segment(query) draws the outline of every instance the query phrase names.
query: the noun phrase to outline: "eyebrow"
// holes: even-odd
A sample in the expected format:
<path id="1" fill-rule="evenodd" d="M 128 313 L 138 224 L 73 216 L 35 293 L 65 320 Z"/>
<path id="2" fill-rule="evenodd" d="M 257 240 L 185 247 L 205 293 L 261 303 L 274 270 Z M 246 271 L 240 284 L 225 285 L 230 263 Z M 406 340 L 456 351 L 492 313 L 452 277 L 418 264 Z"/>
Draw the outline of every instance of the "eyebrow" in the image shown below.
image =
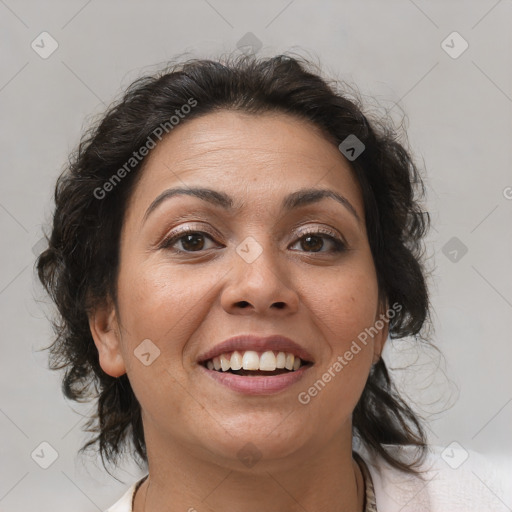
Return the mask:
<path id="1" fill-rule="evenodd" d="M 174 197 L 182 195 L 187 195 L 195 197 L 227 210 L 239 209 L 244 206 L 241 202 L 235 207 L 233 199 L 226 193 L 207 188 L 201 188 L 197 187 L 189 188 L 178 187 L 163 191 L 151 204 L 146 211 L 143 218 L 143 224 L 153 211 L 162 203 Z M 301 189 L 292 193 L 285 197 L 282 203 L 282 210 L 288 211 L 318 202 L 326 198 L 330 198 L 336 201 L 345 207 L 356 219 L 361 224 L 361 220 L 356 210 L 346 197 L 330 189 L 310 189 Z"/>

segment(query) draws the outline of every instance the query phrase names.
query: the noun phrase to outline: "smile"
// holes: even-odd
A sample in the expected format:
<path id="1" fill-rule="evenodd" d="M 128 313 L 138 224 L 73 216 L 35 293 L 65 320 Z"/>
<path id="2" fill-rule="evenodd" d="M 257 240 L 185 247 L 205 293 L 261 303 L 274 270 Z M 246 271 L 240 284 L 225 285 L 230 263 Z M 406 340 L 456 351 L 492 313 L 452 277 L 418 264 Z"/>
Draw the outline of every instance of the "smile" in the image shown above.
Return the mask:
<path id="1" fill-rule="evenodd" d="M 275 393 L 288 387 L 300 380 L 306 371 L 314 364 L 310 362 L 304 361 L 289 352 L 267 351 L 260 353 L 249 349 L 248 351 L 225 353 L 203 362 L 199 367 L 205 371 L 209 377 L 235 391 L 247 394 L 266 394 Z"/>
<path id="2" fill-rule="evenodd" d="M 230 353 L 225 353 L 204 362 L 204 365 L 210 370 L 220 371 L 234 373 L 241 375 L 249 374 L 254 375 L 269 372 L 274 372 L 274 374 L 280 374 L 289 371 L 296 371 L 302 366 L 308 363 L 292 353 L 280 351 L 266 351 L 262 353 L 251 350 L 245 351 L 234 351 Z"/>

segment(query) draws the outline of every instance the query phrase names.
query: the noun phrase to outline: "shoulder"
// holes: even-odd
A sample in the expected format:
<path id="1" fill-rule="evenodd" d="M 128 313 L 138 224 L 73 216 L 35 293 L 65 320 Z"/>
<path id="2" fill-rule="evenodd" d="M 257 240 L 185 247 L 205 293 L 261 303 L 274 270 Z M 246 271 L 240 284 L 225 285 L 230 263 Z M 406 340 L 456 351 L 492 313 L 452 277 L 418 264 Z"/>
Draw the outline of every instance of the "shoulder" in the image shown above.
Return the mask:
<path id="1" fill-rule="evenodd" d="M 456 446 L 447 448 L 431 445 L 420 469 L 420 475 L 413 475 L 393 468 L 383 458 L 368 451 L 359 445 L 356 450 L 366 463 L 373 481 L 378 512 L 491 512 L 507 511 L 512 503 L 512 481 L 510 460 L 494 461 L 474 451 L 458 450 Z M 399 446 L 385 445 L 389 452 L 405 461 L 413 461 L 418 452 L 415 446 Z"/>
<path id="2" fill-rule="evenodd" d="M 141 483 L 145 480 L 147 476 L 134 483 L 126 490 L 122 497 L 106 510 L 103 512 L 132 512 L 132 501 L 136 490 Z"/>

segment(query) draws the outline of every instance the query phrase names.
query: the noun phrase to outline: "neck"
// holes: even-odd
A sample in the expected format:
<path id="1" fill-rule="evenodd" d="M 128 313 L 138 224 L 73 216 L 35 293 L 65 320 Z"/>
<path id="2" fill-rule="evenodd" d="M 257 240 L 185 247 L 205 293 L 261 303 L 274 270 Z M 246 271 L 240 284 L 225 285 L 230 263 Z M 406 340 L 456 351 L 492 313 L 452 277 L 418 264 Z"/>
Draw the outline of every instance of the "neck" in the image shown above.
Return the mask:
<path id="1" fill-rule="evenodd" d="M 229 512 L 259 512 L 263 510 L 279 510 L 289 512 L 303 512 L 307 510 L 318 512 L 344 512 L 363 511 L 364 495 L 364 482 L 359 467 L 352 457 L 352 435 L 342 435 L 320 449 L 302 451 L 286 459 L 270 460 L 263 458 L 250 468 L 240 469 L 241 464 L 239 460 L 221 465 L 178 444 L 167 445 L 161 444 L 162 440 L 148 432 L 146 437 L 148 458 L 149 476 L 139 489 L 135 497 L 133 512 L 154 512 L 166 509 L 171 512 L 180 510 L 208 512 L 220 511 Z"/>

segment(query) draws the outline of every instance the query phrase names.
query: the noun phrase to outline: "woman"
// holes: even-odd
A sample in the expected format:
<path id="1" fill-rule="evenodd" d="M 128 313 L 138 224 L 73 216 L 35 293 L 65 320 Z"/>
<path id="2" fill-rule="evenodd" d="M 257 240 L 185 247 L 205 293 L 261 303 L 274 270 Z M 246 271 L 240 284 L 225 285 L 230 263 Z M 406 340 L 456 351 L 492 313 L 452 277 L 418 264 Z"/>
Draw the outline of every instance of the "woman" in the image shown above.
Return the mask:
<path id="1" fill-rule="evenodd" d="M 395 390 L 381 355 L 388 337 L 420 336 L 429 318 L 429 300 L 421 254 L 429 219 L 419 203 L 423 183 L 411 157 L 385 122 L 368 121 L 357 102 L 330 85 L 304 61 L 286 56 L 259 60 L 244 56 L 224 62 L 192 60 L 136 82 L 83 140 L 68 169 L 58 180 L 55 196 L 56 205 L 49 247 L 38 259 L 38 275 L 58 307 L 57 338 L 51 349 L 53 369 L 67 367 L 63 383 L 66 396 L 76 400 L 97 397 L 97 414 L 88 425 L 98 435 L 81 450 L 98 443 L 103 462 L 115 462 L 130 442 L 139 466 L 148 468 L 148 475 L 131 486 L 110 512 L 275 510 L 341 511 L 436 510 L 447 496 L 432 483 L 443 462 L 438 456 L 427 456 L 426 437 L 421 422 Z"/>

